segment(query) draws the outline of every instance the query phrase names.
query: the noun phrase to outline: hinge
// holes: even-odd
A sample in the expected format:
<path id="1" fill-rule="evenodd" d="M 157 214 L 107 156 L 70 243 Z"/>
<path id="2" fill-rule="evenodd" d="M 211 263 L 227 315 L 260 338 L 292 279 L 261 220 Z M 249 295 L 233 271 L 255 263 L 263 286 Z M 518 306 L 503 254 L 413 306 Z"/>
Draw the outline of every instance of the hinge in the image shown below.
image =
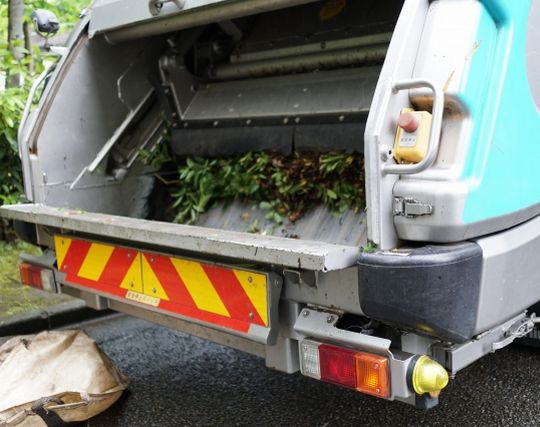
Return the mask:
<path id="1" fill-rule="evenodd" d="M 433 206 L 415 199 L 406 197 L 394 197 L 393 211 L 395 216 L 404 216 L 410 218 L 427 215 L 431 215 L 433 212 Z"/>

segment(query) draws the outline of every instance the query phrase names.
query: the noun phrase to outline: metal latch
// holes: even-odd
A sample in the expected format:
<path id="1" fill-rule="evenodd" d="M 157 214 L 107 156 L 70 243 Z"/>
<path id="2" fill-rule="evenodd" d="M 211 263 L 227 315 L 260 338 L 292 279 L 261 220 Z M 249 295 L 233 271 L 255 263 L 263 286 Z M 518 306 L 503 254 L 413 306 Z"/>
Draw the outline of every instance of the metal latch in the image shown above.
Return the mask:
<path id="1" fill-rule="evenodd" d="M 522 319 L 510 326 L 507 331 L 506 331 L 502 340 L 498 342 L 492 343 L 492 350 L 495 351 L 500 349 L 508 345 L 518 338 L 521 338 L 527 335 L 534 329 L 536 325 L 540 323 L 540 318 L 537 318 L 534 313 L 527 318 Z"/>
<path id="2" fill-rule="evenodd" d="M 433 212 L 433 206 L 429 204 L 420 201 L 413 198 L 401 197 L 394 197 L 393 211 L 395 216 L 404 216 L 409 218 L 427 215 L 431 215 Z"/>

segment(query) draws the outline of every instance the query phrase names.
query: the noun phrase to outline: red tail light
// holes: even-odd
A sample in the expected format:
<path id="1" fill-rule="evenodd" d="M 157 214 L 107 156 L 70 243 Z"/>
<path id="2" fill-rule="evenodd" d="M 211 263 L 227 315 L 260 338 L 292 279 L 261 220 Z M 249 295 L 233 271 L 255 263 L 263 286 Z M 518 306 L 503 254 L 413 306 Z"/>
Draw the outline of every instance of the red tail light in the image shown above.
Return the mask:
<path id="1" fill-rule="evenodd" d="M 319 351 L 321 380 L 350 388 L 356 388 L 356 377 L 355 352 L 347 349 L 326 345 L 319 345 Z"/>
<path id="2" fill-rule="evenodd" d="M 22 284 L 29 286 L 31 286 L 36 288 L 43 289 L 42 272 L 42 268 L 36 266 L 22 261 L 19 265 L 20 275 Z"/>
<path id="3" fill-rule="evenodd" d="M 325 344 L 309 339 L 304 339 L 300 346 L 301 371 L 303 375 L 352 389 L 378 397 L 387 398 L 391 397 L 390 382 L 390 362 L 388 357 Z"/>

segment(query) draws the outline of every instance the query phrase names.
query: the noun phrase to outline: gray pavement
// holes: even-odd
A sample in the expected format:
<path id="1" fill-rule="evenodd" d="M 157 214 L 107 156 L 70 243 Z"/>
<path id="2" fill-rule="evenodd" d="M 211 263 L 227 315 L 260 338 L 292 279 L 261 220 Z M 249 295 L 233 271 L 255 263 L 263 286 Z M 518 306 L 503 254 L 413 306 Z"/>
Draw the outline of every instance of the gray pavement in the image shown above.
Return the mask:
<path id="1" fill-rule="evenodd" d="M 540 351 L 520 346 L 512 346 L 485 358 L 459 374 L 442 395 L 442 402 L 436 409 L 426 413 L 398 402 L 386 402 L 303 377 L 299 374 L 287 375 L 266 369 L 261 359 L 165 328 L 118 314 L 118 316 L 86 322 L 81 325 L 131 379 L 130 392 L 112 408 L 88 423 L 88 427 L 187 426 L 476 426 L 540 426 Z"/>

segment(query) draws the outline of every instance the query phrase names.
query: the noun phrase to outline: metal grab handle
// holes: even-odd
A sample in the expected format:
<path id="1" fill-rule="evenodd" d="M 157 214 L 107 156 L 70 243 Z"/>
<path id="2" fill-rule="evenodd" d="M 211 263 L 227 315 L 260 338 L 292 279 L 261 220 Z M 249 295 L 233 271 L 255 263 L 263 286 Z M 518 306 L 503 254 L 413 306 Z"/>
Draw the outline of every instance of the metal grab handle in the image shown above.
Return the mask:
<path id="1" fill-rule="evenodd" d="M 440 138 L 444 109 L 444 92 L 434 84 L 428 80 L 414 79 L 397 82 L 393 85 L 392 90 L 394 94 L 404 90 L 411 89 L 422 88 L 426 87 L 432 90 L 433 94 L 433 98 L 432 121 L 427 151 L 426 155 L 419 163 L 413 164 L 389 164 L 384 166 L 383 171 L 384 174 L 416 174 L 430 167 L 436 159 L 439 150 Z"/>
<path id="2" fill-rule="evenodd" d="M 30 89 L 21 118 L 19 124 L 17 136 L 18 142 L 19 152 L 20 156 L 22 152 L 22 145 L 23 141 L 21 139 L 23 130 L 25 126 L 32 107 L 34 97 L 36 92 L 39 87 L 48 76 L 52 68 L 51 64 L 47 64 L 43 72 L 39 76 L 33 83 Z"/>

